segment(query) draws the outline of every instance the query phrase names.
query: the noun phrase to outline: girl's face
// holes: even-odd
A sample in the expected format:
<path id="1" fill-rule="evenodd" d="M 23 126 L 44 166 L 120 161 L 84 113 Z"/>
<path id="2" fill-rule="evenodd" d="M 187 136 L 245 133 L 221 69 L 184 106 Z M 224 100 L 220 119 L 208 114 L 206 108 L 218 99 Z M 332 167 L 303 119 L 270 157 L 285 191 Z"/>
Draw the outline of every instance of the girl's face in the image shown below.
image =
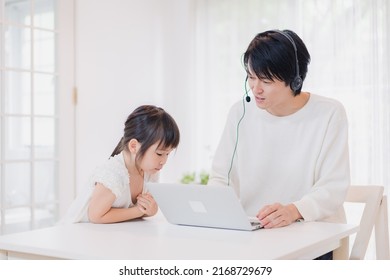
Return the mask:
<path id="1" fill-rule="evenodd" d="M 251 90 L 255 98 L 256 105 L 261 109 L 265 109 L 270 113 L 277 116 L 283 116 L 285 112 L 290 106 L 294 99 L 293 93 L 289 86 L 284 83 L 286 82 L 275 79 L 273 81 L 271 80 L 258 78 L 254 73 L 248 72 L 248 83 Z"/>
<path id="2" fill-rule="evenodd" d="M 151 146 L 147 149 L 144 156 L 141 161 L 140 166 L 140 167 L 143 171 L 147 173 L 152 174 L 156 173 L 161 170 L 167 161 L 170 153 L 173 149 L 171 148 L 164 148 L 158 147 L 159 143 L 157 142 Z"/>

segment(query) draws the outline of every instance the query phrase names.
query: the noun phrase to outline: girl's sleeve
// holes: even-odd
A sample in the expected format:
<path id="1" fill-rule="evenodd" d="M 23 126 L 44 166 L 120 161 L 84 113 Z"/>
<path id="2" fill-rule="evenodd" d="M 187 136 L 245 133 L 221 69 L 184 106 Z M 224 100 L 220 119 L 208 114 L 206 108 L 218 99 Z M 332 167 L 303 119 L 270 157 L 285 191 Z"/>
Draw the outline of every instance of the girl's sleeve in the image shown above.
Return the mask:
<path id="1" fill-rule="evenodd" d="M 123 192 L 123 186 L 125 186 L 126 185 L 124 181 L 126 177 L 126 174 L 121 174 L 121 169 L 111 164 L 106 164 L 102 166 L 97 168 L 93 174 L 91 178 L 92 184 L 100 183 L 101 184 L 112 191 L 116 198 Z M 128 181 L 128 176 L 127 179 Z"/>

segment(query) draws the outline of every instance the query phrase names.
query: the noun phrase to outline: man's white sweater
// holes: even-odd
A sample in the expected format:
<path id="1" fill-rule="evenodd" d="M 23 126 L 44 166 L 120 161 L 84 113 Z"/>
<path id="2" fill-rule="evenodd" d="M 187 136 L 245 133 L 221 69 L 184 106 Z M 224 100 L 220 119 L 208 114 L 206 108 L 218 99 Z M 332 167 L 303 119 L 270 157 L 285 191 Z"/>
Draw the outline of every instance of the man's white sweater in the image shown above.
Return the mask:
<path id="1" fill-rule="evenodd" d="M 350 180 L 348 142 L 348 123 L 344 108 L 338 101 L 312 94 L 304 107 L 295 113 L 284 117 L 277 117 L 257 107 L 255 102 L 245 103 L 245 114 L 239 126 L 239 121 L 243 114 L 243 102 L 238 102 L 231 108 L 224 131 L 214 157 L 209 185 L 231 185 L 236 191 L 242 204 L 248 215 L 255 216 L 264 205 L 278 202 L 283 204 L 294 203 L 303 217 L 307 221 L 319 220 L 344 221 L 344 212 L 342 206 Z M 236 153 L 233 157 L 236 141 L 237 145 Z"/>

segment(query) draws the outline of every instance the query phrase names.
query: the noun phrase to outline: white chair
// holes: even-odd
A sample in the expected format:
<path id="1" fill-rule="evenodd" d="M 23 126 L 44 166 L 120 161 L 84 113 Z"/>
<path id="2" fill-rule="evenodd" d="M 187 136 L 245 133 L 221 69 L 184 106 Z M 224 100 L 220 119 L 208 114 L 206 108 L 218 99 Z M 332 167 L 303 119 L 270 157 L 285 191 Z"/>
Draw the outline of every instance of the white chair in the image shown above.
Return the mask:
<path id="1" fill-rule="evenodd" d="M 364 203 L 365 205 L 360 221 L 359 230 L 356 235 L 348 258 L 352 260 L 359 260 L 364 259 L 373 229 L 375 228 L 376 259 L 390 259 L 389 238 L 388 220 L 387 197 L 383 194 L 384 190 L 384 186 L 373 186 L 375 185 L 359 186 L 354 185 L 349 187 L 349 188 L 345 202 Z M 349 239 L 345 239 L 342 246 L 349 247 L 346 243 Z M 340 256 L 336 256 L 335 260 Z"/>

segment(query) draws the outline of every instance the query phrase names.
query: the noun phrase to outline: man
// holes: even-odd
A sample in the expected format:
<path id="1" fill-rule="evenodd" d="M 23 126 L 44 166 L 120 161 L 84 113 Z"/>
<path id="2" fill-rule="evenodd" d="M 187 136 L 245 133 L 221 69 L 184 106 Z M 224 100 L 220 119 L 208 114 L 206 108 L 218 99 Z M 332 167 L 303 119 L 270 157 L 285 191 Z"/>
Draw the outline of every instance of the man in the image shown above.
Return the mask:
<path id="1" fill-rule="evenodd" d="M 323 220 L 338 222 L 345 221 L 344 211 L 342 207 L 350 181 L 348 142 L 348 122 L 344 107 L 338 101 L 303 91 L 302 86 L 307 73 L 310 56 L 303 41 L 291 30 L 271 30 L 259 34 L 251 41 L 243 57 L 249 86 L 253 96 L 252 101 L 246 92 L 246 99 L 233 105 L 229 113 L 225 128 L 215 155 L 213 161 L 209 185 L 228 185 L 233 187 L 248 215 L 257 216 L 265 228 L 286 226 L 298 220 L 312 221 Z"/>

